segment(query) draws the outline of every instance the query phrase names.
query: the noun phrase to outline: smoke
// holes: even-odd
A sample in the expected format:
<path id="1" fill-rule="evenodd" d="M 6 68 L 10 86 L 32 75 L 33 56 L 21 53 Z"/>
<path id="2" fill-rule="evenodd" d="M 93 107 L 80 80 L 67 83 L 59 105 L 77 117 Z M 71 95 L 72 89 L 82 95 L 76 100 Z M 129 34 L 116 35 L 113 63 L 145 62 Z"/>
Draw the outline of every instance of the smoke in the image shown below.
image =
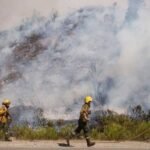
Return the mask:
<path id="1" fill-rule="evenodd" d="M 78 113 L 83 101 L 83 96 L 90 95 L 94 97 L 94 105 L 93 109 L 100 109 L 102 106 L 111 108 L 117 111 L 124 110 L 132 105 L 142 105 L 145 109 L 149 109 L 150 105 L 149 95 L 150 91 L 149 76 L 150 76 L 149 65 L 150 55 L 149 51 L 150 45 L 148 41 L 150 34 L 149 27 L 150 23 L 149 18 L 149 11 L 142 2 L 137 4 L 134 8 L 130 2 L 123 21 L 118 21 L 117 17 L 120 10 L 116 4 L 109 7 L 89 7 L 83 8 L 70 14 L 65 17 L 59 17 L 56 13 L 47 18 L 35 15 L 19 26 L 11 30 L 0 33 L 0 83 L 1 91 L 0 98 L 2 99 L 6 97 L 12 99 L 14 105 L 34 105 L 32 106 L 43 108 L 45 117 L 53 119 L 62 118 L 66 119 L 78 117 Z M 132 12 L 129 11 L 133 8 Z M 127 18 L 131 15 L 130 19 Z"/>
<path id="2" fill-rule="evenodd" d="M 149 88 L 150 90 L 148 79 L 150 74 L 148 70 L 149 66 L 149 56 L 150 54 L 148 48 L 149 50 L 149 45 L 148 40 L 150 33 L 148 27 L 150 22 L 149 21 L 148 17 L 149 11 L 144 9 L 145 8 L 143 4 L 142 4 L 141 8 L 138 12 L 133 14 L 137 14 L 135 19 L 132 21 L 127 19 L 127 21 L 129 21 L 118 34 L 117 36 L 120 42 L 122 51 L 119 58 L 118 63 L 119 67 L 117 68 L 119 69 L 118 74 L 118 81 L 115 87 L 110 95 L 114 97 L 116 100 L 114 101 L 115 105 L 120 103 L 120 106 L 124 105 L 124 106 L 140 104 L 146 109 L 150 109 L 149 96 Z"/>
<path id="3" fill-rule="evenodd" d="M 143 3 L 144 5 L 144 1 L 142 0 L 134 1 L 136 0 L 130 0 L 128 1 L 129 5 L 128 10 L 126 14 L 125 21 L 126 22 L 130 22 L 131 20 L 131 22 L 136 19 L 138 18 L 138 14 L 139 8 L 140 8 Z"/>
<path id="4" fill-rule="evenodd" d="M 59 15 L 64 15 L 70 12 L 75 11 L 80 8 L 84 7 L 93 6 L 108 6 L 112 5 L 115 1 L 116 0 L 100 0 L 102 1 L 96 0 L 72 0 L 28 0 L 25 1 L 21 0 L 11 0 L 13 1 L 7 0 L 0 0 L 0 30 L 4 30 L 9 29 L 16 26 L 17 25 L 25 18 L 29 18 L 32 16 L 33 12 L 37 12 L 41 14 L 43 16 L 47 16 L 54 11 L 57 11 Z M 122 0 L 117 2 L 119 8 L 122 9 L 126 9 L 127 4 L 127 0 Z M 120 11 L 119 15 L 124 13 Z"/>

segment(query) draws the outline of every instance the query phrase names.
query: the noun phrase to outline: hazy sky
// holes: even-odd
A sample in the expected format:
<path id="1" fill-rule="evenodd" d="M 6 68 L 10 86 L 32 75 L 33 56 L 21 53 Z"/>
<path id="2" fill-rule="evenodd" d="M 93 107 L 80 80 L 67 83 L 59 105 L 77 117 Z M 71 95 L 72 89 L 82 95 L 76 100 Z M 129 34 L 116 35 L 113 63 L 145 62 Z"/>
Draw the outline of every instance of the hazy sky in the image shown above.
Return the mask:
<path id="1" fill-rule="evenodd" d="M 48 16 L 52 11 L 57 10 L 59 14 L 60 15 L 64 15 L 69 12 L 72 11 L 73 11 L 82 7 L 89 6 L 96 6 L 100 5 L 103 6 L 107 6 L 111 5 L 115 2 L 117 2 L 117 7 L 120 9 L 125 10 L 127 6 L 127 0 L 0 0 L 0 30 L 4 30 L 14 26 L 16 25 L 24 19 L 24 18 L 32 16 L 34 11 L 40 12 L 39 13 L 43 16 Z"/>

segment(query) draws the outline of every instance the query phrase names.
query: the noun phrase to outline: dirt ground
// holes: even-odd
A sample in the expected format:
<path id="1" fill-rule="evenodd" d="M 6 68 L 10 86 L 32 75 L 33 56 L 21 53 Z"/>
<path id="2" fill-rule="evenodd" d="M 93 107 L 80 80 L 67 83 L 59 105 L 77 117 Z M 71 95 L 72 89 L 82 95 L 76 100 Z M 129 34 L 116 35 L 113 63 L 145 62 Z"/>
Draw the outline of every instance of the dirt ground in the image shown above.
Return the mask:
<path id="1" fill-rule="evenodd" d="M 8 142 L 0 141 L 0 150 L 36 150 L 65 150 L 70 149 L 83 150 L 87 149 L 94 150 L 150 150 L 150 142 L 131 142 L 127 141 L 121 142 L 103 141 L 96 141 L 96 145 L 93 147 L 87 148 L 85 141 L 81 140 L 75 140 L 71 141 L 71 147 L 66 147 L 65 143 L 66 142 L 61 140 L 55 141 L 19 141 L 15 140 L 11 142 Z"/>

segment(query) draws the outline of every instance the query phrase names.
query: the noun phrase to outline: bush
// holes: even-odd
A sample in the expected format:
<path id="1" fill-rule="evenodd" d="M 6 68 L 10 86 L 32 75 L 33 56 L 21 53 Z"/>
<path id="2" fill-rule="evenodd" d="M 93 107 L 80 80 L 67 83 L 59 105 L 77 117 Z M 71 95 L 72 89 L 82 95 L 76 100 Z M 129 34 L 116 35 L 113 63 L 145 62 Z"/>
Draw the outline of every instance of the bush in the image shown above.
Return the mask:
<path id="1" fill-rule="evenodd" d="M 143 121 L 134 119 L 124 115 L 111 115 L 107 116 L 104 116 L 98 119 L 96 125 L 91 127 L 90 134 L 91 137 L 98 140 L 145 140 L 150 139 L 150 121 Z M 12 132 L 14 136 L 18 139 L 31 140 L 42 140 L 40 139 L 53 140 L 60 139 L 68 137 L 75 128 L 76 127 L 72 124 L 65 125 L 64 126 L 65 122 L 59 121 L 59 125 L 62 125 L 58 127 L 58 124 L 56 124 L 57 128 L 57 130 L 55 129 L 54 124 L 49 123 L 51 124 L 49 126 L 45 127 L 39 127 L 35 129 L 31 128 L 27 126 L 17 126 L 12 128 Z M 3 133 L 1 130 L 0 133 L 0 139 L 3 135 Z M 62 128 L 60 127 L 63 126 Z"/>
<path id="2" fill-rule="evenodd" d="M 16 138 L 18 139 L 31 140 L 36 140 L 47 139 L 45 140 L 52 139 L 54 140 L 58 139 L 58 135 L 57 131 L 53 128 L 50 127 L 44 128 L 45 127 L 41 128 L 34 129 L 27 127 L 14 127 L 13 130 L 14 133 Z"/>
<path id="3" fill-rule="evenodd" d="M 123 115 L 110 115 L 108 116 L 104 116 L 98 119 L 97 122 L 96 126 L 91 130 L 91 135 L 94 139 L 107 140 L 146 140 L 150 138 L 150 122 L 146 121 L 142 121 L 131 118 L 129 116 Z"/>
<path id="4" fill-rule="evenodd" d="M 1 129 L 0 131 L 0 139 L 3 139 L 4 135 L 3 131 Z"/>
<path id="5" fill-rule="evenodd" d="M 68 125 L 67 125 L 60 129 L 59 134 L 60 139 L 61 138 L 65 138 L 69 136 L 70 136 L 71 132 L 73 132 L 74 128 L 75 129 L 74 125 L 70 124 Z"/>
<path id="6" fill-rule="evenodd" d="M 93 139 L 100 140 L 106 140 L 107 138 L 104 133 L 99 131 L 98 129 L 94 128 L 92 129 L 90 134 Z"/>
<path id="7" fill-rule="evenodd" d="M 132 139 L 135 140 L 135 139 L 138 140 L 145 140 L 150 139 L 150 122 L 148 122 L 142 121 L 144 122 L 139 122 L 136 127 L 132 132 L 134 133 L 134 135 Z"/>
<path id="8" fill-rule="evenodd" d="M 112 124 L 107 125 L 104 130 L 104 134 L 107 138 L 109 140 L 120 140 L 127 139 L 128 138 L 130 134 L 128 130 L 124 127 L 119 124 L 115 123 L 110 123 Z"/>

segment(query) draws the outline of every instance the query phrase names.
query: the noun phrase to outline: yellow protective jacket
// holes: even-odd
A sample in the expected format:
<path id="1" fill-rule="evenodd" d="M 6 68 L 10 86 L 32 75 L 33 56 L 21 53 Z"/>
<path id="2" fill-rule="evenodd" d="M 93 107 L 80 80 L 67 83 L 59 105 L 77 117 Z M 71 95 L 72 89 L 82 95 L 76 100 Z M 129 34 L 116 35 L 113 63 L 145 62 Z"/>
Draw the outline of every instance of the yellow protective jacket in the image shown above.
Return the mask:
<path id="1" fill-rule="evenodd" d="M 7 109 L 3 104 L 1 108 L 0 106 L 0 123 L 7 123 L 10 116 L 9 115 L 8 107 Z"/>
<path id="2" fill-rule="evenodd" d="M 84 104 L 81 109 L 80 114 L 80 120 L 84 121 L 82 122 L 87 122 L 89 119 L 89 115 L 90 109 L 89 111 L 90 107 L 88 104 Z"/>

